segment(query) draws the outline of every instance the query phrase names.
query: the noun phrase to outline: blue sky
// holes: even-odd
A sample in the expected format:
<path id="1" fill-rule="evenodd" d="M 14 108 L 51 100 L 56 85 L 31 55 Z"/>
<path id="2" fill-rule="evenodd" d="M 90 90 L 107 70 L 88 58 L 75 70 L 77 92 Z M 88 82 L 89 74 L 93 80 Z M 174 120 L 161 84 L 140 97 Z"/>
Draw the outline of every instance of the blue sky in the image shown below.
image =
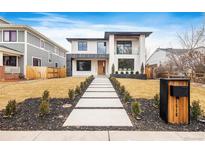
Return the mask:
<path id="1" fill-rule="evenodd" d="M 140 12 L 142 13 L 0 13 L 0 16 L 16 24 L 23 24 L 28 25 L 36 29 L 57 42 L 66 48 L 70 49 L 68 42 L 64 39 L 67 37 L 103 37 L 105 31 L 152 31 L 153 33 L 147 40 L 146 44 L 148 53 L 150 54 L 158 47 L 180 47 L 180 45 L 177 37 L 177 33 L 182 33 L 188 31 L 192 26 L 197 27 L 204 23 L 204 13 L 146 13 Z"/>

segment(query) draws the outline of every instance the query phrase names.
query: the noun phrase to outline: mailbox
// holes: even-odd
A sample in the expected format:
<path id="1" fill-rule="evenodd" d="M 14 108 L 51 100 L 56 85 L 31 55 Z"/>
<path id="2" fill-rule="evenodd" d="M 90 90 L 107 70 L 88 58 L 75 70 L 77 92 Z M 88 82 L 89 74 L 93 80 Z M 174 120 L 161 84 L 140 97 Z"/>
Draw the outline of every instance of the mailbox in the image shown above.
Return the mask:
<path id="1" fill-rule="evenodd" d="M 167 78 L 165 79 L 160 79 L 160 117 L 164 120 L 169 123 L 178 124 L 189 124 L 190 120 L 190 81 L 189 79 L 181 78 Z"/>

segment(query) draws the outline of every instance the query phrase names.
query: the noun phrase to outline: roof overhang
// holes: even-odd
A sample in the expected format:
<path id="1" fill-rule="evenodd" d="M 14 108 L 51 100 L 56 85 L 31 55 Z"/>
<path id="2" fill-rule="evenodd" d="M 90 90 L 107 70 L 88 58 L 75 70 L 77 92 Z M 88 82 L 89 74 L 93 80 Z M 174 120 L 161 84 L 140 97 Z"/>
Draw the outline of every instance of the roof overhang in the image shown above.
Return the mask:
<path id="1" fill-rule="evenodd" d="M 91 41 L 102 41 L 100 40 L 104 41 L 106 39 L 102 38 L 67 38 L 66 37 L 67 41 L 71 42 L 72 41 L 77 41 L 81 40 L 84 41 L 82 40 Z"/>
<path id="2" fill-rule="evenodd" d="M 122 36 L 136 36 L 145 35 L 145 37 L 147 37 L 153 32 L 105 32 L 105 39 L 108 39 L 109 37 L 109 35 Z"/>
<path id="3" fill-rule="evenodd" d="M 0 52 L 4 52 L 2 53 L 5 54 L 16 56 L 20 56 L 24 55 L 24 54 L 18 51 L 5 47 L 0 46 Z"/>

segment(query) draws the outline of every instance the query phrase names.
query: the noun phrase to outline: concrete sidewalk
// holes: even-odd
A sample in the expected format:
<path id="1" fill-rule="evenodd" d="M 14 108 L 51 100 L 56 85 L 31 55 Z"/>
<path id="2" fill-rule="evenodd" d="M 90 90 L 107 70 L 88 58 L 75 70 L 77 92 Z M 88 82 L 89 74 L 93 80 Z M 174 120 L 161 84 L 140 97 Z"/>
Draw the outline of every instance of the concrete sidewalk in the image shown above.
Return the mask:
<path id="1" fill-rule="evenodd" d="M 200 141 L 205 140 L 205 132 L 166 132 L 146 131 L 0 131 L 0 141 L 194 141 L 192 140 Z"/>

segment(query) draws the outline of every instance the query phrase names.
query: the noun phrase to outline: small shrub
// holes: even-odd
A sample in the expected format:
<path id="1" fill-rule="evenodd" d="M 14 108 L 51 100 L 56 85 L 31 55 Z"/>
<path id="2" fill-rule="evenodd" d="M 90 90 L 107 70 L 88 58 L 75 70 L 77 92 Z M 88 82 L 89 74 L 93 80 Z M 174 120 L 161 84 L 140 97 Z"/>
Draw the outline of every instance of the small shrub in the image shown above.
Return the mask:
<path id="1" fill-rule="evenodd" d="M 133 70 L 132 72 L 131 70 L 130 74 L 134 74 Z"/>
<path id="2" fill-rule="evenodd" d="M 68 94 L 69 100 L 72 100 L 70 101 L 74 100 L 75 94 L 74 90 L 73 89 L 69 89 Z"/>
<path id="3" fill-rule="evenodd" d="M 134 117 L 137 118 L 137 115 L 138 117 L 141 112 L 140 105 L 138 102 L 137 102 L 133 102 L 131 105 L 131 111 Z"/>
<path id="4" fill-rule="evenodd" d="M 160 103 L 160 99 L 159 94 L 156 94 L 154 97 L 154 105 L 158 107 L 159 107 Z"/>
<path id="5" fill-rule="evenodd" d="M 76 86 L 75 93 L 76 95 L 80 95 L 81 94 L 81 90 L 79 86 Z"/>
<path id="6" fill-rule="evenodd" d="M 124 74 L 123 70 L 120 74 Z"/>
<path id="7" fill-rule="evenodd" d="M 80 85 L 80 89 L 83 91 L 85 88 L 84 82 L 81 82 Z"/>
<path id="8" fill-rule="evenodd" d="M 49 99 L 50 95 L 48 90 L 45 90 L 43 93 L 39 107 L 39 115 L 42 117 L 49 113 L 49 109 L 50 111 L 49 106 Z"/>
<path id="9" fill-rule="evenodd" d="M 5 114 L 5 115 L 10 117 L 14 115 L 16 112 L 16 101 L 15 100 L 11 100 L 7 102 L 9 103 L 6 105 Z"/>
<path id="10" fill-rule="evenodd" d="M 142 62 L 141 69 L 141 74 L 144 74 L 144 64 Z"/>
<path id="11" fill-rule="evenodd" d="M 125 86 L 121 86 L 120 89 L 120 93 L 122 96 L 125 92 Z"/>
<path id="12" fill-rule="evenodd" d="M 113 75 L 115 71 L 115 67 L 113 63 L 112 65 L 112 73 Z"/>
<path id="13" fill-rule="evenodd" d="M 25 78 L 25 77 L 23 73 L 20 73 L 19 76 L 18 76 L 20 80 L 26 79 Z"/>
<path id="14" fill-rule="evenodd" d="M 128 70 L 127 72 L 126 70 L 126 74 L 129 74 Z"/>
<path id="15" fill-rule="evenodd" d="M 138 75 L 139 73 L 137 70 L 135 74 Z"/>
<path id="16" fill-rule="evenodd" d="M 130 92 L 125 91 L 124 96 L 123 100 L 124 98 L 124 102 L 127 102 L 131 100 L 132 99 L 129 93 Z"/>
<path id="17" fill-rule="evenodd" d="M 194 100 L 192 103 L 191 109 L 192 117 L 194 120 L 197 120 L 200 115 L 202 115 L 203 112 L 200 105 L 200 101 L 198 100 L 199 101 Z"/>
<path id="18" fill-rule="evenodd" d="M 115 74 L 118 74 L 118 71 L 116 71 Z"/>
<path id="19" fill-rule="evenodd" d="M 49 95 L 50 95 L 48 90 L 46 90 L 43 92 L 42 99 L 43 100 L 48 101 L 49 99 Z"/>
<path id="20" fill-rule="evenodd" d="M 39 105 L 40 116 L 42 117 L 49 113 L 49 102 L 45 100 L 41 100 L 40 107 Z"/>

